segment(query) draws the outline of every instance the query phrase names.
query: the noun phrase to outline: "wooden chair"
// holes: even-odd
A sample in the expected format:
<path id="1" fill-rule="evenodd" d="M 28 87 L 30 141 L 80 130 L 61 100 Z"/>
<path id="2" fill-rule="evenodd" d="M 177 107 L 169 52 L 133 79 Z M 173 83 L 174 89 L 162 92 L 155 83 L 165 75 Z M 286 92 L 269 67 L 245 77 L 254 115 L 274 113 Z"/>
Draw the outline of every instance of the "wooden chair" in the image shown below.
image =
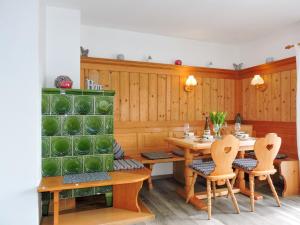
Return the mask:
<path id="1" fill-rule="evenodd" d="M 239 148 L 239 140 L 232 135 L 227 135 L 221 140 L 217 140 L 212 144 L 211 149 L 211 154 L 213 161 L 190 165 L 193 172 L 193 177 L 192 181 L 191 190 L 187 196 L 186 202 L 189 202 L 190 198 L 192 197 L 191 194 L 198 175 L 204 177 L 207 181 L 207 192 L 208 204 L 207 202 L 208 219 L 212 218 L 211 217 L 211 184 L 212 182 L 213 193 L 215 199 L 216 187 L 216 181 L 219 186 L 226 183 L 227 187 L 237 213 L 240 213 L 240 211 L 229 180 L 235 177 L 235 173 L 234 173 L 232 168 L 232 164 L 238 152 Z"/>
<path id="2" fill-rule="evenodd" d="M 281 206 L 279 199 L 270 176 L 271 175 L 276 173 L 276 169 L 274 167 L 273 163 L 280 148 L 281 144 L 281 138 L 276 135 L 278 134 L 273 133 L 269 133 L 263 138 L 257 139 L 254 148 L 256 159 L 251 158 L 237 159 L 233 162 L 233 167 L 236 168 L 235 173 L 236 175 L 241 170 L 249 174 L 250 195 L 251 211 L 254 211 L 254 180 L 257 176 L 259 180 L 263 180 L 267 179 L 268 182 L 274 197 L 279 207 Z M 235 177 L 232 181 L 232 187 L 235 182 Z"/>

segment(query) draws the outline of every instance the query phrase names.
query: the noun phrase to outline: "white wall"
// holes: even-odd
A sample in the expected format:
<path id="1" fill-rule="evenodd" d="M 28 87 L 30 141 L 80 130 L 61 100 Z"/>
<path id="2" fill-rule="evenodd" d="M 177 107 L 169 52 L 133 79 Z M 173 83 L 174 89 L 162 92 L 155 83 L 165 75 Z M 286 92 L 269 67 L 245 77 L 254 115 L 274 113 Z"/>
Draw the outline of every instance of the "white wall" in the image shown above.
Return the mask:
<path id="1" fill-rule="evenodd" d="M 46 87 L 54 87 L 54 82 L 55 78 L 59 75 L 68 75 L 73 81 L 73 88 L 80 88 L 80 11 L 75 9 L 71 9 L 52 7 L 47 6 L 46 43 L 46 47 L 47 55 L 46 59 L 47 65 L 46 72 L 47 74 L 44 85 Z"/>
<path id="2" fill-rule="evenodd" d="M 300 23 L 290 26 L 283 30 L 277 32 L 273 32 L 267 35 L 262 38 L 244 44 L 240 46 L 241 61 L 245 63 L 244 67 L 249 67 L 259 65 L 265 63 L 266 57 L 274 57 L 275 60 L 283 59 L 288 57 L 295 56 L 295 52 L 293 49 L 289 50 L 283 48 L 288 44 L 292 44 L 300 42 Z"/>
<path id="3" fill-rule="evenodd" d="M 116 58 L 117 54 L 121 53 L 125 55 L 126 59 L 140 61 L 145 59 L 147 55 L 151 55 L 154 62 L 167 63 L 172 63 L 177 59 L 181 59 L 185 65 L 198 66 L 205 66 L 210 61 L 214 62 L 212 67 L 221 68 L 227 68 L 232 69 L 232 63 L 239 63 L 239 50 L 237 46 L 201 42 L 192 40 L 182 39 L 156 35 L 120 30 L 81 25 L 81 45 L 91 50 L 89 56 L 95 57 L 112 58 Z"/>
<path id="4" fill-rule="evenodd" d="M 15 225 L 20 224 L 39 225 L 39 205 L 37 189 L 41 176 L 41 141 L 40 119 L 41 73 L 43 63 L 40 63 L 43 45 L 43 31 L 39 29 L 41 27 L 39 23 L 45 21 L 42 17 L 46 5 L 39 5 L 44 1 L 36 0 L 1 0 L 0 5 L 0 23 L 1 35 L 0 48 L 2 53 L 0 57 L 0 66 L 1 70 L 0 81 L 0 100 L 1 104 L 0 119 L 0 134 L 1 146 L 0 169 L 1 184 L 0 187 L 0 225 Z"/>

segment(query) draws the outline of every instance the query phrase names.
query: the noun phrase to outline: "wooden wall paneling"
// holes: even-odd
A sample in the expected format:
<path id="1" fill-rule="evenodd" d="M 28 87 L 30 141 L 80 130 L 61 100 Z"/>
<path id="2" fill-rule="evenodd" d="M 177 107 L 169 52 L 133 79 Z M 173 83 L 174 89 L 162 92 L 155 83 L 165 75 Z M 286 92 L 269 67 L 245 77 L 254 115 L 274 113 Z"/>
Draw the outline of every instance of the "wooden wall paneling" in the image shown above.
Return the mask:
<path id="1" fill-rule="evenodd" d="M 139 105 L 140 103 L 139 96 L 140 98 L 139 88 L 140 84 L 139 82 L 140 80 L 139 73 L 130 73 L 130 91 L 129 89 L 130 97 L 130 121 L 139 121 L 140 119 L 139 115 L 140 113 Z"/>
<path id="2" fill-rule="evenodd" d="M 195 89 L 191 90 L 193 91 L 187 93 L 187 115 L 188 121 L 194 121 L 195 119 Z"/>
<path id="3" fill-rule="evenodd" d="M 114 104 L 114 119 L 117 121 L 121 120 L 120 119 L 120 73 L 117 71 L 112 71 L 111 74 L 111 89 L 115 91 Z"/>
<path id="4" fill-rule="evenodd" d="M 204 116 L 208 116 L 210 111 L 211 111 L 211 103 L 210 105 L 211 101 L 210 100 L 211 98 L 210 93 L 211 95 L 210 88 L 211 90 L 210 83 L 210 79 L 208 78 L 203 78 L 203 110 Z"/>
<path id="5" fill-rule="evenodd" d="M 130 80 L 129 73 L 127 72 L 120 72 L 120 120 L 123 121 L 129 121 L 130 115 L 130 111 L 129 113 L 130 107 L 130 101 L 129 103 L 130 94 L 129 90 L 130 86 Z"/>
<path id="6" fill-rule="evenodd" d="M 171 80 L 171 120 L 179 120 L 179 116 L 180 112 L 179 110 L 180 98 L 180 76 L 176 75 L 172 75 Z"/>
<path id="7" fill-rule="evenodd" d="M 187 119 L 187 93 L 184 89 L 185 82 L 187 78 L 187 76 L 186 74 L 182 74 L 180 77 L 180 81 L 179 92 L 180 96 L 179 100 L 180 105 L 179 106 L 180 111 L 180 115 L 179 119 L 182 120 L 186 121 Z"/>
<path id="8" fill-rule="evenodd" d="M 281 72 L 280 76 L 281 94 L 281 106 L 280 104 L 281 111 L 280 109 L 281 117 L 281 121 L 285 121 L 286 122 L 291 120 L 291 75 L 290 71 L 283 71 L 285 72 Z"/>
<path id="9" fill-rule="evenodd" d="M 276 73 L 272 74 L 272 120 L 275 121 L 280 121 L 281 119 L 281 114 L 280 110 L 281 102 L 281 95 L 280 78 L 280 73 Z"/>
<path id="10" fill-rule="evenodd" d="M 272 84 L 272 79 L 271 74 L 267 74 L 263 75 L 263 77 L 264 80 L 266 85 L 267 85 L 267 89 L 263 92 L 263 113 L 262 120 L 264 121 L 268 121 L 272 120 Z"/>
<path id="11" fill-rule="evenodd" d="M 198 84 L 195 88 L 195 119 L 198 120 L 204 120 L 205 118 L 203 114 L 203 79 L 199 76 L 194 77 L 197 79 Z"/>
<path id="12" fill-rule="evenodd" d="M 225 83 L 224 79 L 217 79 L 217 110 L 219 111 L 223 111 L 225 110 L 224 106 L 225 100 L 224 100 L 225 98 L 224 93 L 225 95 L 224 90 L 224 83 Z M 231 96 L 234 97 L 234 96 L 235 95 Z"/>
<path id="13" fill-rule="evenodd" d="M 264 116 L 264 92 L 263 92 L 259 90 L 255 89 L 256 93 L 256 120 L 263 120 Z"/>
<path id="14" fill-rule="evenodd" d="M 209 111 L 218 111 L 218 92 L 217 79 L 213 78 L 211 78 L 210 81 L 210 108 L 211 110 Z"/>
<path id="15" fill-rule="evenodd" d="M 234 100 L 235 104 L 235 108 L 234 109 L 235 113 L 241 113 L 242 115 L 243 111 L 243 92 L 242 79 L 238 79 L 234 81 L 235 85 L 235 91 L 234 96 L 235 96 Z"/>
<path id="16" fill-rule="evenodd" d="M 296 120 L 296 93 L 297 95 L 296 91 L 297 79 L 296 81 L 297 77 L 296 71 L 295 69 L 291 71 L 291 121 L 295 122 Z"/>
<path id="17" fill-rule="evenodd" d="M 256 97 L 257 92 L 256 88 L 249 83 L 249 96 L 250 94 L 249 99 L 249 115 L 251 119 L 252 117 L 254 121 L 255 120 L 257 119 L 257 103 L 256 105 L 257 99 L 257 95 Z"/>
<path id="18" fill-rule="evenodd" d="M 159 121 L 163 121 L 166 120 L 166 92 L 167 82 L 166 75 L 159 74 L 157 78 L 157 103 L 158 119 Z"/>
<path id="19" fill-rule="evenodd" d="M 155 74 L 151 73 L 150 75 L 149 73 L 149 120 L 152 121 L 157 121 L 157 113 L 158 115 L 157 108 L 157 74 Z"/>
<path id="20" fill-rule="evenodd" d="M 249 99 L 247 99 L 249 92 L 248 83 L 247 84 L 248 80 L 247 79 L 243 79 L 242 82 L 242 100 L 243 104 L 242 108 L 243 112 L 242 110 L 242 116 L 244 120 L 248 119 L 248 103 Z"/>
<path id="21" fill-rule="evenodd" d="M 171 96 L 172 92 L 171 88 L 172 82 L 172 78 L 170 74 L 169 73 L 166 77 L 166 120 L 171 120 Z"/>
<path id="22" fill-rule="evenodd" d="M 235 99 L 235 85 L 234 80 L 225 79 L 224 85 L 225 93 L 224 92 L 225 97 L 224 101 L 225 101 L 224 105 L 224 109 L 227 113 L 227 120 L 233 120 L 235 116 L 235 110 L 234 112 L 235 107 L 234 103 Z"/>
<path id="23" fill-rule="evenodd" d="M 140 85 L 139 89 L 140 97 L 139 95 L 140 105 L 140 121 L 148 121 L 149 119 L 149 82 L 149 78 L 147 73 L 141 73 L 140 76 Z"/>
<path id="24" fill-rule="evenodd" d="M 110 90 L 111 88 L 111 82 L 110 75 L 111 75 L 110 71 L 106 70 L 103 70 L 99 71 L 99 73 L 98 80 L 99 84 L 103 85 L 103 88 L 106 90 Z"/>

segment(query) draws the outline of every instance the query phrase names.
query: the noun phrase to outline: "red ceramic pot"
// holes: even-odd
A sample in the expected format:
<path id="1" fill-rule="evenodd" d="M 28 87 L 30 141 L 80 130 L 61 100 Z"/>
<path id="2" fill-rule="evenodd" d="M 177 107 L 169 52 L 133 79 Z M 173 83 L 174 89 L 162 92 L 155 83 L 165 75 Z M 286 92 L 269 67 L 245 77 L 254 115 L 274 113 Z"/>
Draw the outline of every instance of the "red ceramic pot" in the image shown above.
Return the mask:
<path id="1" fill-rule="evenodd" d="M 59 85 L 61 89 L 62 88 L 72 88 L 72 81 L 61 81 Z"/>
<path id="2" fill-rule="evenodd" d="M 175 65 L 182 65 L 182 61 L 178 59 L 179 60 L 175 60 Z"/>

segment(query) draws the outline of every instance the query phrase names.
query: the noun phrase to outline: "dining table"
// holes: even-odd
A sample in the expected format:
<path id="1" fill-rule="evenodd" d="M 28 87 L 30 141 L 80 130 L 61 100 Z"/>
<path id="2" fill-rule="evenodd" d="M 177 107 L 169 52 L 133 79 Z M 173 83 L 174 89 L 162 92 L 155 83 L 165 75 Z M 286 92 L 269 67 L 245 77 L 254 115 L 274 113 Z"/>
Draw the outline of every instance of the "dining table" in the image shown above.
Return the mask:
<path id="1" fill-rule="evenodd" d="M 203 199 L 207 198 L 206 192 L 195 192 L 193 187 L 191 187 L 193 173 L 190 167 L 194 159 L 194 155 L 197 155 L 197 159 L 202 155 L 205 159 L 210 153 L 210 149 L 213 141 L 202 141 L 196 138 L 187 138 L 169 137 L 164 140 L 170 144 L 170 145 L 178 147 L 184 151 L 184 165 L 185 163 L 184 171 L 184 175 L 185 181 L 184 188 L 178 188 L 176 192 L 186 200 L 188 193 L 192 196 L 189 202 L 197 208 L 204 210 L 208 207 L 207 206 Z M 242 169 L 237 176 L 237 180 L 236 185 L 233 189 L 233 193 L 241 193 L 245 195 L 250 196 L 250 190 L 246 186 L 245 175 Z M 254 149 L 255 138 L 247 138 L 249 139 L 240 140 L 240 145 L 238 153 L 237 158 L 244 158 L 246 151 L 250 151 Z M 223 196 L 228 194 L 227 189 L 223 188 L 218 188 L 216 191 L 216 196 Z M 255 200 L 262 199 L 262 195 L 255 193 Z"/>

